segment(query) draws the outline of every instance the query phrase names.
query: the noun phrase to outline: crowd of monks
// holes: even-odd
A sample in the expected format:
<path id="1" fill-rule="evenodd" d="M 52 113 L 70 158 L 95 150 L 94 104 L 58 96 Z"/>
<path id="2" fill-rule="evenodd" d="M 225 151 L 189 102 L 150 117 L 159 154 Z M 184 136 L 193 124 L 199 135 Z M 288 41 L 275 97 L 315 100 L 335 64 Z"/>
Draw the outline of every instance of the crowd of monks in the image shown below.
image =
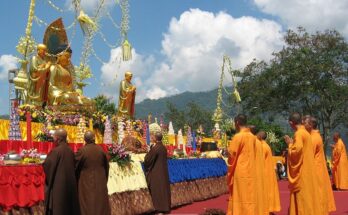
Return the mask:
<path id="1" fill-rule="evenodd" d="M 240 113 L 235 119 L 235 125 L 238 132 L 232 139 L 228 147 L 228 168 L 227 181 L 230 194 L 227 212 L 228 215 L 257 215 L 270 214 L 281 210 L 279 191 L 275 170 L 275 166 L 272 157 L 272 152 L 266 141 L 266 132 L 260 130 L 257 134 L 255 127 L 247 124 L 247 117 Z M 323 141 L 318 128 L 318 122 L 314 117 L 308 116 L 303 117 L 298 113 L 292 113 L 289 118 L 289 123 L 294 132 L 293 138 L 286 135 L 284 138 L 288 146 L 287 163 L 287 173 L 289 185 L 290 197 L 290 205 L 288 210 L 288 214 L 293 215 L 323 215 L 336 210 L 335 202 L 330 179 L 328 172 L 325 158 Z M 344 144 L 337 131 L 334 135 L 334 141 L 332 157 L 332 175 L 334 186 L 337 190 L 343 190 L 348 189 L 348 165 L 347 156 Z"/>

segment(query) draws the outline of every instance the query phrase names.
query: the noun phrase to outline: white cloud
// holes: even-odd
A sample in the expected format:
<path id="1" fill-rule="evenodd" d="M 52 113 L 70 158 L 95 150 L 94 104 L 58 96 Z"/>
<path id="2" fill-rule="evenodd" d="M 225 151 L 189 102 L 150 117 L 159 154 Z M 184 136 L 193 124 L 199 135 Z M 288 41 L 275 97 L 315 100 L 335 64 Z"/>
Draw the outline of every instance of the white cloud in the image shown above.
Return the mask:
<path id="1" fill-rule="evenodd" d="M 147 98 L 154 99 L 175 94 L 185 91 L 201 91 L 213 89 L 218 85 L 223 55 L 226 54 L 231 56 L 233 68 L 241 68 L 251 62 L 253 58 L 267 60 L 271 57 L 271 53 L 280 49 L 283 45 L 282 38 L 282 29 L 280 25 L 273 21 L 248 17 L 235 18 L 224 12 L 215 14 L 197 9 L 192 9 L 185 12 L 178 18 L 172 18 L 168 30 L 164 35 L 162 42 L 162 53 L 165 58 L 161 61 L 156 61 L 153 56 L 145 57 L 137 53 L 133 49 L 133 60 L 129 62 L 123 63 L 119 66 L 114 62 L 115 57 L 120 55 L 120 48 L 111 51 L 111 56 L 109 62 L 102 67 L 102 75 L 101 79 L 105 82 L 110 82 L 118 73 L 117 83 L 113 84 L 113 94 L 118 96 L 118 85 L 123 76 L 124 71 L 129 69 L 134 72 L 134 78 L 133 82 L 137 87 L 137 102 Z M 104 91 L 110 93 L 110 87 L 106 87 Z"/>
<path id="2" fill-rule="evenodd" d="M 341 32 L 344 36 L 348 37 L 348 25 L 347 20 L 348 4 L 347 0 L 277 0 L 253 0 L 256 5 L 265 13 L 280 17 L 283 22 L 291 28 L 299 26 L 302 26 L 312 31 L 330 29 L 334 28 Z"/>
<path id="3" fill-rule="evenodd" d="M 118 97 L 119 93 L 119 85 L 120 81 L 124 79 L 124 73 L 127 71 L 132 71 L 133 75 L 132 83 L 137 87 L 137 94 L 136 101 L 143 100 L 146 96 L 146 90 L 151 86 L 143 86 L 143 81 L 146 80 L 152 70 L 153 72 L 153 66 L 155 65 L 155 61 L 152 56 L 146 57 L 146 58 L 140 55 L 132 48 L 132 60 L 125 62 L 121 61 L 122 51 L 121 53 L 121 48 L 117 48 L 110 51 L 110 58 L 108 63 L 103 65 L 101 69 L 102 92 L 108 96 L 112 97 L 117 102 Z"/>
<path id="4" fill-rule="evenodd" d="M 12 69 L 16 69 L 17 67 L 17 58 L 12 55 L 1 55 L 0 58 L 0 80 L 4 80 L 7 79 L 8 75 L 8 70 Z"/>
<path id="5" fill-rule="evenodd" d="M 167 95 L 167 92 L 159 87 L 158 86 L 154 86 L 154 87 L 148 90 L 146 94 L 146 97 L 150 99 L 156 99 L 164 97 Z"/>
<path id="6" fill-rule="evenodd" d="M 247 17 L 235 18 L 228 14 L 223 12 L 215 14 L 197 9 L 192 9 L 181 14 L 179 19 L 173 18 L 170 23 L 168 32 L 164 33 L 164 38 L 162 42 L 162 52 L 166 58 L 165 62 L 161 63 L 150 79 L 144 84 L 153 84 L 161 87 L 165 86 L 169 86 L 177 88 L 181 91 L 185 90 L 194 91 L 208 90 L 217 86 L 222 62 L 222 58 L 225 53 L 231 56 L 232 62 L 234 68 L 240 68 L 250 63 L 253 58 L 268 60 L 272 52 L 281 48 L 282 42 L 282 30 L 280 25 L 273 21 L 263 19 L 261 20 L 251 17 Z"/>

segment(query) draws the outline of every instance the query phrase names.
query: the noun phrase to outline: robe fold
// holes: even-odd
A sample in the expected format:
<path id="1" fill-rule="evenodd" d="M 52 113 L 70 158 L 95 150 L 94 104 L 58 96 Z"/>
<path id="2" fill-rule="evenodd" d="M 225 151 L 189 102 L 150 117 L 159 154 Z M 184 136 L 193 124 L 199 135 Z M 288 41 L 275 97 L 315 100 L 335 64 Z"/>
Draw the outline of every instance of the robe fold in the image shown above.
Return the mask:
<path id="1" fill-rule="evenodd" d="M 76 174 L 78 182 L 78 189 L 79 201 L 82 215 L 107 215 L 111 214 L 108 194 L 107 183 L 109 172 L 109 164 L 106 155 L 102 149 L 102 148 L 94 144 L 87 144 L 82 148 L 80 149 L 76 155 Z"/>
<path id="2" fill-rule="evenodd" d="M 268 204 L 267 203 L 268 211 L 271 212 L 277 212 L 281 210 L 278 182 L 276 176 L 275 169 L 275 165 L 273 159 L 271 148 L 269 146 L 266 142 L 266 141 L 262 140 L 263 153 L 264 157 L 264 163 L 265 163 L 264 167 L 265 181 L 264 179 L 266 191 L 265 189 L 265 191 Z"/>
<path id="3" fill-rule="evenodd" d="M 242 128 L 232 139 L 228 147 L 228 165 L 227 182 L 230 194 L 229 199 L 227 211 L 227 215 L 253 215 L 258 214 L 258 211 L 260 203 L 257 201 L 261 201 L 258 197 L 257 190 L 256 167 L 256 137 L 251 133 L 249 128 Z"/>
<path id="4" fill-rule="evenodd" d="M 332 170 L 333 180 L 336 187 L 336 188 L 341 189 L 348 189 L 348 165 L 346 149 L 343 140 L 339 138 L 334 147 L 332 155 L 332 162 L 333 166 Z"/>
<path id="5" fill-rule="evenodd" d="M 289 215 L 317 215 L 322 213 L 321 205 L 320 205 L 317 193 L 318 183 L 316 177 L 315 169 L 314 164 L 314 157 L 313 146 L 311 141 L 311 137 L 307 130 L 302 125 L 298 125 L 297 130 L 294 135 L 294 139 L 293 143 L 290 143 L 288 147 L 288 177 L 290 194 L 290 198 Z"/>
<path id="6" fill-rule="evenodd" d="M 45 179 L 45 214 L 47 215 L 51 214 L 56 215 L 76 215 L 80 214 L 79 204 L 78 199 L 77 190 L 77 186 L 75 174 L 75 165 L 74 154 L 66 142 L 65 144 L 61 144 L 54 148 L 48 155 L 46 159 L 43 164 L 43 166 L 46 178 Z"/>
<path id="7" fill-rule="evenodd" d="M 146 179 L 151 197 L 152 197 L 153 206 L 157 212 L 169 212 L 171 207 L 171 198 L 169 176 L 167 160 L 167 151 L 165 146 L 161 143 L 156 143 L 158 144 L 154 145 L 146 155 L 144 160 L 144 164 Z"/>
<path id="8" fill-rule="evenodd" d="M 323 214 L 328 214 L 328 212 L 337 210 L 336 209 L 335 202 L 330 179 L 328 172 L 325 158 L 323 141 L 321 136 L 319 130 L 313 130 L 311 131 L 311 135 L 312 143 L 314 148 L 315 164 L 315 172 L 316 172 L 319 185 L 318 186 L 318 193 L 321 206 L 322 204 L 323 210 Z"/>
<path id="9" fill-rule="evenodd" d="M 264 169 L 265 169 L 265 164 L 264 159 L 262 142 L 255 136 L 256 140 L 255 151 L 255 163 L 256 167 L 255 168 L 257 184 L 257 203 L 258 201 L 257 208 L 258 214 L 263 214 L 267 215 L 269 214 L 268 205 L 267 193 L 265 192 L 267 191 L 265 185 L 265 181 L 268 180 L 266 177 Z"/>

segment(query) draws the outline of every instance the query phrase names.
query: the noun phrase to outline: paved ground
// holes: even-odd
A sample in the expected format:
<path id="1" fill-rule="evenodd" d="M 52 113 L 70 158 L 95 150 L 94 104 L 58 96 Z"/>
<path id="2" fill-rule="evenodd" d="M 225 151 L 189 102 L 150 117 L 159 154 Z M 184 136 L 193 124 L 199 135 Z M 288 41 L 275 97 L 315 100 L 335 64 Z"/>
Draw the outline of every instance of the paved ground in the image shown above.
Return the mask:
<path id="1" fill-rule="evenodd" d="M 214 208 L 221 209 L 225 211 L 227 207 L 228 195 L 222 195 L 222 196 L 204 201 L 198 202 L 180 207 L 174 210 L 172 210 L 171 214 L 178 214 L 187 215 L 200 214 L 208 208 Z M 337 210 L 336 212 L 330 213 L 330 215 L 348 215 L 348 191 L 334 191 L 334 194 Z M 286 215 L 289 204 L 289 192 L 287 187 L 288 183 L 287 181 L 280 181 L 279 186 L 282 210 L 278 213 L 275 214 L 280 215 Z"/>

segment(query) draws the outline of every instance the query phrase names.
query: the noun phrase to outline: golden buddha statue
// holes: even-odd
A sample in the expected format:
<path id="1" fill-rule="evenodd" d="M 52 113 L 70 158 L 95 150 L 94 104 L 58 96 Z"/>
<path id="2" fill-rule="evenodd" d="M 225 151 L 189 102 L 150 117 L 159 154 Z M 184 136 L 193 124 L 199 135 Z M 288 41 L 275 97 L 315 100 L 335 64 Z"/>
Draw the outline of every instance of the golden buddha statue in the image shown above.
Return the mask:
<path id="1" fill-rule="evenodd" d="M 77 105 L 84 106 L 84 109 L 89 108 L 89 107 L 93 109 L 94 105 L 93 101 L 77 92 L 75 88 L 75 80 L 74 69 L 72 65 L 70 60 L 71 58 L 72 50 L 66 46 L 59 49 L 58 48 L 57 63 L 53 65 L 51 65 L 50 70 L 50 76 L 48 90 L 48 105 L 63 105 L 67 106 L 70 105 Z M 76 107 L 72 106 L 71 109 Z"/>
<path id="2" fill-rule="evenodd" d="M 47 102 L 48 81 L 49 69 L 51 65 L 51 61 L 46 61 L 46 53 L 47 49 L 46 45 L 40 43 L 37 47 L 37 55 L 32 57 L 30 61 L 28 89 L 27 94 L 27 103 L 34 105 L 41 106 L 46 104 Z"/>
<path id="3" fill-rule="evenodd" d="M 134 114 L 135 110 L 134 106 L 136 91 L 136 87 L 132 85 L 131 81 L 132 77 L 132 73 L 128 70 L 125 74 L 125 79 L 121 81 L 120 86 L 119 96 L 118 109 L 118 116 L 121 117 L 130 118 L 134 118 Z"/>

